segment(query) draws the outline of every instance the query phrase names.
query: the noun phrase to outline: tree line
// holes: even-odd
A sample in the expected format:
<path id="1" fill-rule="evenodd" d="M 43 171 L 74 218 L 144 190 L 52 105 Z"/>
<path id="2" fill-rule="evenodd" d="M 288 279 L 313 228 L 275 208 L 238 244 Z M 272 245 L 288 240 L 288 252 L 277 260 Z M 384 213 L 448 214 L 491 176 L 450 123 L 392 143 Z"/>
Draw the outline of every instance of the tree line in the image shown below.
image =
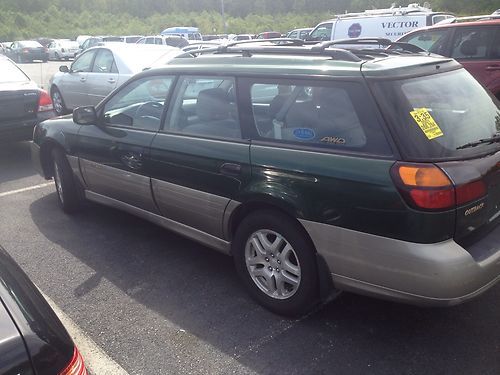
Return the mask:
<path id="1" fill-rule="evenodd" d="M 178 0 L 46 0 L 1 0 L 0 5 L 0 40 L 4 41 L 42 36 L 61 37 L 75 37 L 81 34 L 101 35 L 110 34 L 118 35 L 135 34 L 156 34 L 165 28 L 171 26 L 197 26 L 204 34 L 222 33 L 224 29 L 230 33 L 256 33 L 268 30 L 284 32 L 297 27 L 312 27 L 319 22 L 336 14 L 378 8 L 386 8 L 394 4 L 398 6 L 404 6 L 413 1 L 387 0 L 199 0 L 194 1 Z M 449 11 L 460 15 L 489 14 L 500 7 L 500 0 L 429 0 L 433 9 L 439 11 Z M 223 24 L 221 15 L 222 5 L 224 6 L 226 29 Z"/>

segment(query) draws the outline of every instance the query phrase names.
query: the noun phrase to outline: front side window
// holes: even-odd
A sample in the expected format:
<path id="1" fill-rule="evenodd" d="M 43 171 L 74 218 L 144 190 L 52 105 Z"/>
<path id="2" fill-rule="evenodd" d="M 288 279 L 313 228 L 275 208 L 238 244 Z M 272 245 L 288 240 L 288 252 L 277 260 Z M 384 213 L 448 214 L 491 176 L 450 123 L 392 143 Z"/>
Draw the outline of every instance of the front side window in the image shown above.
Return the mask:
<path id="1" fill-rule="evenodd" d="M 492 137 L 500 132 L 500 110 L 494 100 L 478 82 L 464 69 L 421 77 L 389 81 L 378 81 L 373 85 L 376 95 L 401 145 L 401 151 L 411 159 L 418 160 L 441 160 L 472 157 L 486 153 L 498 151 L 500 143 L 486 143 L 471 147 L 463 147 L 469 143 Z"/>
<path id="2" fill-rule="evenodd" d="M 330 40 L 332 33 L 333 23 L 324 23 L 319 25 L 311 32 L 310 36 L 311 40 Z"/>
<path id="3" fill-rule="evenodd" d="M 452 46 L 452 52 L 451 57 L 459 59 L 483 59 L 488 57 L 488 51 L 489 47 L 493 42 L 496 30 L 494 27 L 483 27 L 467 28 L 461 27 L 456 30 Z"/>
<path id="4" fill-rule="evenodd" d="M 100 49 L 97 53 L 94 63 L 93 67 L 92 72 L 97 73 L 116 73 L 118 72 L 115 64 L 113 55 L 111 51 L 106 49 Z"/>
<path id="5" fill-rule="evenodd" d="M 182 77 L 175 95 L 172 111 L 168 125 L 165 130 L 174 132 L 207 137 L 236 139 L 241 138 L 241 134 L 234 94 L 234 78 L 208 77 Z"/>
<path id="6" fill-rule="evenodd" d="M 105 124 L 130 127 L 147 130 L 156 131 L 160 128 L 161 120 L 164 108 L 165 102 L 172 85 L 173 77 L 169 76 L 150 76 L 132 82 L 124 87 L 105 104 L 103 115 Z"/>
<path id="7" fill-rule="evenodd" d="M 363 86 L 357 83 L 345 82 L 337 82 L 330 84 L 322 84 L 308 81 L 286 82 L 253 83 L 250 87 L 250 93 L 255 124 L 259 138 L 285 143 L 308 145 L 348 151 L 372 152 L 390 154 L 389 146 L 375 116 L 376 110 L 370 103 L 369 94 Z"/>
<path id="8" fill-rule="evenodd" d="M 409 43 L 417 46 L 425 50 L 438 54 L 445 54 L 446 44 L 452 29 L 448 28 L 449 29 L 433 30 L 426 30 L 412 34 L 402 38 L 401 41 Z"/>
<path id="9" fill-rule="evenodd" d="M 77 58 L 73 63 L 70 69 L 74 72 L 90 72 L 92 69 L 92 62 L 96 51 L 92 50 L 84 53 Z"/>

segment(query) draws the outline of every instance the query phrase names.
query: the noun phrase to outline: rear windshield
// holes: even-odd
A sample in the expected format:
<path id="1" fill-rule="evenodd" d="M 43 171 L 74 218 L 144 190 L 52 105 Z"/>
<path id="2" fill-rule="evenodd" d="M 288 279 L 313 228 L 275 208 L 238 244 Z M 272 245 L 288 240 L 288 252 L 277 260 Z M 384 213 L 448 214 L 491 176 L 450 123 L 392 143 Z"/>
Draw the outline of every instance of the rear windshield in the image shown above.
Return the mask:
<path id="1" fill-rule="evenodd" d="M 494 136 L 500 132 L 500 110 L 497 102 L 464 68 L 450 72 L 401 80 L 395 80 L 373 83 L 377 98 L 396 136 L 402 155 L 409 159 L 422 160 L 448 160 L 469 158 L 493 152 L 500 148 L 500 143 L 485 143 L 472 147 L 460 148 L 466 144 Z"/>
<path id="2" fill-rule="evenodd" d="M 29 78 L 12 62 L 6 59 L 0 59 L 0 83 L 21 82 L 30 82 Z"/>

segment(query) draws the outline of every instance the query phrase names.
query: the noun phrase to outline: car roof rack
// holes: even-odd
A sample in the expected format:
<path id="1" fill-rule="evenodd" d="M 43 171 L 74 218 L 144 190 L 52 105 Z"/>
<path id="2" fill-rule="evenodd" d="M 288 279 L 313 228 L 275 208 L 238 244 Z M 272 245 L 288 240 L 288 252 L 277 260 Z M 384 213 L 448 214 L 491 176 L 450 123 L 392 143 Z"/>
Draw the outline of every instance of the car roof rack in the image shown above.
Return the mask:
<path id="1" fill-rule="evenodd" d="M 488 15 L 468 16 L 462 17 L 454 17 L 445 19 L 435 24 L 438 25 L 452 24 L 454 23 L 469 22 L 478 21 L 495 20 L 500 19 L 500 14 L 496 14 L 494 13 L 490 15 Z"/>
<path id="2" fill-rule="evenodd" d="M 316 49 L 325 49 L 331 46 L 346 45 L 364 45 L 376 45 L 385 47 L 393 51 L 395 46 L 400 51 L 410 53 L 415 53 L 428 52 L 423 49 L 415 45 L 409 43 L 403 42 L 396 42 L 389 40 L 391 39 L 383 38 L 363 37 L 365 38 L 359 38 L 341 39 L 330 41 L 322 42 L 311 48 Z"/>
<path id="3" fill-rule="evenodd" d="M 370 60 L 380 57 L 387 57 L 391 55 L 397 55 L 419 53 L 424 53 L 428 54 L 428 52 L 412 44 L 400 42 L 394 42 L 385 38 L 356 38 L 322 42 L 308 42 L 300 39 L 282 38 L 270 39 L 237 41 L 225 44 L 212 48 L 188 51 L 176 57 L 194 57 L 205 54 L 240 54 L 248 58 L 254 54 L 294 55 L 311 56 L 323 56 L 330 57 L 335 60 L 339 60 L 357 62 L 364 60 Z M 359 48 L 366 46 L 379 46 L 385 48 Z M 348 45 L 355 46 L 355 48 L 338 47 L 334 48 L 341 45 Z"/>

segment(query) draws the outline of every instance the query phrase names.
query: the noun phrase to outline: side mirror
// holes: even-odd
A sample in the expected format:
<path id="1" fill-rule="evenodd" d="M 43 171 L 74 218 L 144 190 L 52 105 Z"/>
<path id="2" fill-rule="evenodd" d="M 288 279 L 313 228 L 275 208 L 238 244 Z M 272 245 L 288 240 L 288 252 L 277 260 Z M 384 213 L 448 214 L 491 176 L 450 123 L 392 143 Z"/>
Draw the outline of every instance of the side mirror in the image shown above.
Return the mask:
<path id="1" fill-rule="evenodd" d="M 97 114 L 94 106 L 81 106 L 83 107 L 78 107 L 73 110 L 73 120 L 76 124 L 83 125 L 96 125 L 98 120 Z"/>
<path id="2" fill-rule="evenodd" d="M 59 67 L 59 71 L 64 73 L 68 73 L 70 71 L 68 67 L 65 65 L 63 65 Z"/>

